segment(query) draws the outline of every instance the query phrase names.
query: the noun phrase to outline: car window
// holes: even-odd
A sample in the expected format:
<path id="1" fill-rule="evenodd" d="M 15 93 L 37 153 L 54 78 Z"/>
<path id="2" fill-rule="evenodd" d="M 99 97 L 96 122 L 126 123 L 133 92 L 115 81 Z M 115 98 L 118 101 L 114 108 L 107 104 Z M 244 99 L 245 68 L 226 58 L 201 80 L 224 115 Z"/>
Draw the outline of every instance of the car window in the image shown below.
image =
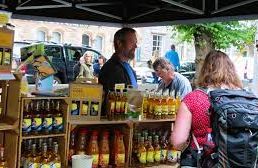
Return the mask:
<path id="1" fill-rule="evenodd" d="M 53 58 L 61 58 L 62 54 L 61 50 L 62 51 L 60 46 L 51 46 L 45 45 L 45 53 L 48 57 L 50 60 L 51 62 Z"/>
<path id="2" fill-rule="evenodd" d="M 85 53 L 87 51 L 92 57 L 92 63 L 96 63 L 98 60 L 98 58 L 101 54 L 96 51 L 91 49 L 87 49 L 83 48 L 83 53 Z"/>
<path id="3" fill-rule="evenodd" d="M 82 55 L 82 50 L 80 48 L 74 47 L 65 47 L 66 57 L 67 57 L 69 61 L 79 61 L 79 60 Z"/>

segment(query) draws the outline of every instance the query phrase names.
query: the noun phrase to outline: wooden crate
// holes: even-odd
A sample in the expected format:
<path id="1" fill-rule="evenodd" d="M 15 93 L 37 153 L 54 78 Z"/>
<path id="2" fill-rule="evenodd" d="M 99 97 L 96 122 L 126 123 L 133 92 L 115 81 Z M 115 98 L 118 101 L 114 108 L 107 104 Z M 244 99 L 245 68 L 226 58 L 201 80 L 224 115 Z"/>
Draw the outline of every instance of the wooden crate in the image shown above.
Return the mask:
<path id="1" fill-rule="evenodd" d="M 102 85 L 85 84 L 77 83 L 73 83 L 69 85 L 69 100 L 70 98 L 69 107 L 69 111 L 71 112 L 72 110 L 72 102 L 74 101 L 78 102 L 79 106 L 79 114 L 77 115 L 72 115 L 69 112 L 69 120 L 72 121 L 72 120 L 75 121 L 82 120 L 82 121 L 86 120 L 91 121 L 95 121 L 100 120 L 101 113 L 102 99 L 103 89 Z M 92 102 L 94 102 L 98 103 L 98 114 L 95 116 L 90 115 L 90 113 Z M 81 113 L 82 109 L 82 105 L 83 101 L 89 102 L 88 103 L 88 111 L 86 115 L 82 115 Z"/>
<path id="2" fill-rule="evenodd" d="M 79 130 L 79 128 L 83 127 L 88 129 L 91 130 L 97 130 L 100 132 L 104 130 L 120 130 L 124 135 L 125 153 L 125 167 L 129 167 L 130 161 L 130 155 L 132 147 L 132 132 L 133 132 L 132 128 L 133 126 L 131 122 L 125 121 L 120 121 L 118 122 L 114 121 L 110 121 L 102 120 L 104 121 L 99 121 L 81 122 L 76 122 L 76 121 L 69 123 L 69 130 L 67 146 L 67 150 L 69 150 L 70 138 L 70 133 L 75 129 Z M 112 141 L 108 142 L 111 143 L 112 143 Z M 68 154 L 67 153 L 67 158 L 68 158 Z M 67 160 L 67 165 L 68 163 L 68 159 Z M 110 150 L 112 150 L 111 147 Z"/>
<path id="3" fill-rule="evenodd" d="M 20 136 L 18 153 L 18 162 L 17 166 L 18 168 L 21 167 L 20 162 L 22 151 L 22 142 L 25 140 L 30 139 L 49 138 L 53 138 L 57 140 L 59 145 L 59 152 L 61 156 L 62 167 L 66 167 L 66 161 L 65 161 L 67 153 L 66 148 L 67 141 L 68 121 L 68 99 L 64 97 L 25 97 L 21 98 L 21 106 L 20 110 L 21 114 L 20 122 L 22 123 L 23 116 L 23 112 L 24 106 L 34 100 L 61 100 L 60 107 L 62 109 L 63 115 L 64 129 L 63 133 L 60 133 L 56 134 L 52 133 L 44 135 L 45 134 L 33 135 L 23 135 L 22 132 L 22 128 L 21 126 L 19 130 Z"/>

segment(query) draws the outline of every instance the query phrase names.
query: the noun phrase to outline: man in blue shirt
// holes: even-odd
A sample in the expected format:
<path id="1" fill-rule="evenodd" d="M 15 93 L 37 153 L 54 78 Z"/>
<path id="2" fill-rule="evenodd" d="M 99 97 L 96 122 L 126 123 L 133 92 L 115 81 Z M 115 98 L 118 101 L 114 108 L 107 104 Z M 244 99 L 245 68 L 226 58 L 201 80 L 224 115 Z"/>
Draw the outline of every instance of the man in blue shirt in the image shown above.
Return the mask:
<path id="1" fill-rule="evenodd" d="M 176 71 L 178 71 L 180 67 L 180 63 L 178 54 L 175 50 L 175 45 L 172 44 L 171 46 L 171 50 L 166 53 L 165 57 L 174 67 Z"/>

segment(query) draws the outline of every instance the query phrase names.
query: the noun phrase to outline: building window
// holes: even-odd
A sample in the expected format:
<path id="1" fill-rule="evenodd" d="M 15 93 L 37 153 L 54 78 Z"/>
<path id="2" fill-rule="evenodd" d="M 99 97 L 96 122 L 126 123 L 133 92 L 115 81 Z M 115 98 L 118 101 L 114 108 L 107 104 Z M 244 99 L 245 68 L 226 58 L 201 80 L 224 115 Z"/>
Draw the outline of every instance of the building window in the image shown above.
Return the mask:
<path id="1" fill-rule="evenodd" d="M 96 37 L 94 45 L 94 49 L 95 49 L 100 52 L 102 52 L 102 49 L 103 37 L 100 36 L 96 36 Z"/>
<path id="2" fill-rule="evenodd" d="M 89 46 L 89 36 L 87 34 L 83 34 L 82 37 L 82 45 Z"/>
<path id="3" fill-rule="evenodd" d="M 159 55 L 160 54 L 162 47 L 162 35 L 158 35 L 157 34 L 153 35 L 153 47 L 152 51 L 154 54 L 154 51 L 158 51 Z"/>
<path id="4" fill-rule="evenodd" d="M 52 40 L 50 41 L 57 43 L 61 43 L 61 33 L 57 32 L 53 32 L 52 35 Z"/>
<path id="5" fill-rule="evenodd" d="M 46 41 L 46 33 L 43 31 L 39 30 L 38 32 L 37 30 L 37 40 L 40 41 Z"/>

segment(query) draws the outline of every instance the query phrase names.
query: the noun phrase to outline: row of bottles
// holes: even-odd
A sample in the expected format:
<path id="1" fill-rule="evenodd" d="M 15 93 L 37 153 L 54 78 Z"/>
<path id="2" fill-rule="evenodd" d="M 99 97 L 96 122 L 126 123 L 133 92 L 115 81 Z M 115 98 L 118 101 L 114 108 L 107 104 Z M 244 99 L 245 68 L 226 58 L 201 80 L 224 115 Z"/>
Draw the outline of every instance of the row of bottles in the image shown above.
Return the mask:
<path id="1" fill-rule="evenodd" d="M 8 48 L 0 48 L 0 65 L 10 65 L 11 63 L 11 61 L 12 49 Z"/>
<path id="2" fill-rule="evenodd" d="M 40 139 L 34 140 L 36 139 L 30 139 L 23 141 L 22 147 L 21 162 L 21 167 L 26 168 L 61 168 L 61 160 L 59 152 L 59 146 L 57 141 L 53 141 L 53 138 L 49 138 L 47 139 Z"/>
<path id="3" fill-rule="evenodd" d="M 108 94 L 107 105 L 106 110 L 107 108 L 107 113 L 109 121 L 110 120 L 123 120 L 127 118 L 127 110 L 128 106 L 127 97 L 127 90 L 125 89 L 121 90 L 119 89 L 114 90 L 110 90 Z"/>
<path id="4" fill-rule="evenodd" d="M 8 168 L 8 164 L 5 158 L 5 151 L 4 147 L 0 145 L 0 168 Z"/>
<path id="5" fill-rule="evenodd" d="M 143 98 L 142 113 L 144 118 L 151 119 L 169 119 L 174 118 L 180 105 L 180 101 L 181 103 L 179 96 L 176 96 L 176 99 L 175 96 L 174 91 L 170 92 L 168 91 L 162 94 L 163 93 L 150 92 L 146 91 L 144 94 Z"/>
<path id="6" fill-rule="evenodd" d="M 32 102 L 25 104 L 23 112 L 23 116 L 22 131 L 23 135 L 33 135 L 44 134 L 59 133 L 63 132 L 64 128 L 63 112 L 62 111 L 60 105 L 60 100 L 33 100 Z"/>
<path id="7" fill-rule="evenodd" d="M 74 116 L 74 115 L 89 116 L 87 115 L 94 116 L 98 116 L 100 112 L 99 110 L 100 110 L 99 104 L 100 104 L 99 102 L 95 101 L 83 101 L 73 100 L 72 102 L 70 114 Z"/>
<path id="8" fill-rule="evenodd" d="M 124 138 L 123 134 L 119 131 L 115 131 L 110 134 L 110 131 L 104 131 L 101 133 L 95 130 L 90 132 L 89 130 L 84 128 L 81 128 L 77 131 L 72 131 L 70 136 L 69 155 L 69 160 L 71 163 L 71 158 L 73 154 L 83 155 L 85 154 L 93 156 L 93 163 L 92 167 L 95 168 L 107 168 L 111 165 L 114 165 L 121 168 L 125 167 L 125 151 Z M 77 139 L 76 143 L 75 139 Z"/>
<path id="9" fill-rule="evenodd" d="M 133 139 L 134 148 L 133 146 L 133 159 L 137 167 L 149 167 L 164 164 L 174 165 L 175 163 L 179 162 L 180 156 L 180 152 L 173 149 L 172 145 L 169 142 L 169 138 L 168 131 L 163 132 L 160 130 L 157 131 L 153 130 L 144 130 L 140 132 L 135 131 Z"/>

